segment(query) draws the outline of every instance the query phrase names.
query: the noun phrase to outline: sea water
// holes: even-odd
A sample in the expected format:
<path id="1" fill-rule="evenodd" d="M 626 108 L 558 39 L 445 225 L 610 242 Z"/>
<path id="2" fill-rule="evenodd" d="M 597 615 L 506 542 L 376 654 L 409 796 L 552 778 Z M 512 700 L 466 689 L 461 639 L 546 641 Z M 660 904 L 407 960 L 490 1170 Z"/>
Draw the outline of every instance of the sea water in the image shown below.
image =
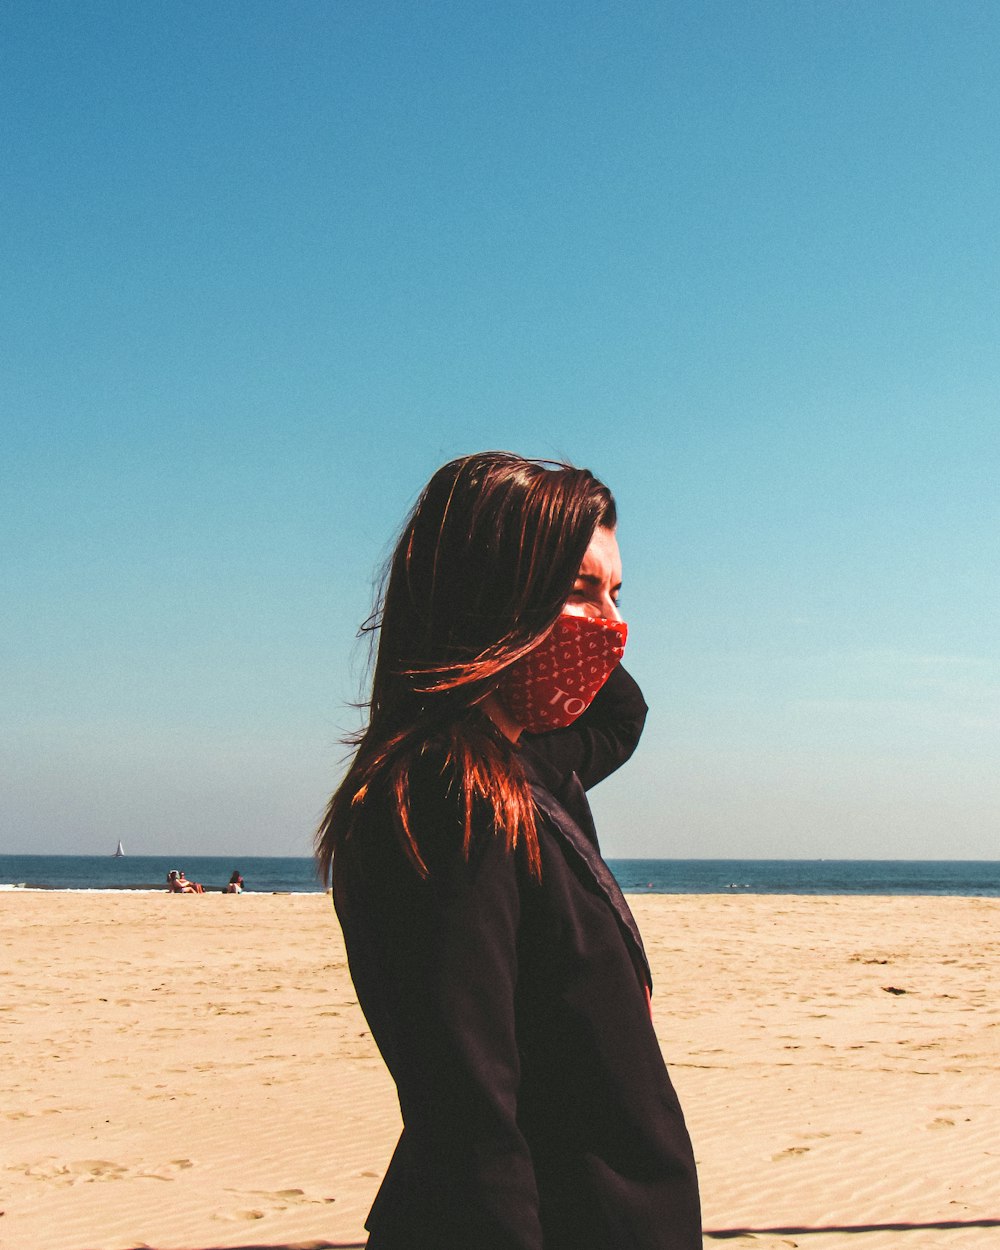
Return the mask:
<path id="1" fill-rule="evenodd" d="M 676 859 L 609 859 L 609 866 L 625 892 L 660 894 L 937 895 L 1000 898 L 1000 861 L 808 860 Z M 235 869 L 243 875 L 247 892 L 276 893 L 312 893 L 324 890 L 311 858 L 165 856 L 76 856 L 0 855 L 0 889 L 164 891 L 168 871 L 178 868 L 208 891 L 221 892 Z"/>

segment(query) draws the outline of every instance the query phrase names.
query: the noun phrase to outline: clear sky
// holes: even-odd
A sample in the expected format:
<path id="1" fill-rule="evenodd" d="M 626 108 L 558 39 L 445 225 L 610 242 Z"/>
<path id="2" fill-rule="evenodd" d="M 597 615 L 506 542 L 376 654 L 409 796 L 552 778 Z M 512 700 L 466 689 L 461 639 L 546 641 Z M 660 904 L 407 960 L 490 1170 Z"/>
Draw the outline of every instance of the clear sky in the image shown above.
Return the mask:
<path id="1" fill-rule="evenodd" d="M 373 576 L 415 493 L 443 460 L 488 446 L 572 460 L 600 474 L 619 496 L 630 666 L 653 709 L 635 761 L 593 794 L 608 855 L 1000 858 L 1000 177 L 1000 7 L 991 2 L 730 2 L 199 0 L 15 0 L 0 9 L 4 294 L 0 304 L 0 563 L 0 850 L 137 853 L 302 854 L 337 774 L 366 662 L 354 631 L 369 609 Z"/>

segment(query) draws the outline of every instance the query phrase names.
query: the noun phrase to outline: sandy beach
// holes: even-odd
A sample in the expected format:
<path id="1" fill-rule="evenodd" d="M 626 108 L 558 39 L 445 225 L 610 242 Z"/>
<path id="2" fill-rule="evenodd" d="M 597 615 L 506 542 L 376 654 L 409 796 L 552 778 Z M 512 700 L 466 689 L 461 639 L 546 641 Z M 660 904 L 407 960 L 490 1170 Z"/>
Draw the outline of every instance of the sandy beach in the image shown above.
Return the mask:
<path id="1" fill-rule="evenodd" d="M 326 1250 L 364 1246 L 363 1221 L 399 1130 L 394 1092 L 357 1006 L 330 900 L 322 895 L 196 896 L 15 892 L 0 893 L 0 1121 L 0 1246 L 5 1250 Z M 686 1112 L 700 1163 L 707 1245 L 924 1250 L 1000 1244 L 1000 899 L 657 896 L 632 899 L 652 962 L 656 1029 Z"/>

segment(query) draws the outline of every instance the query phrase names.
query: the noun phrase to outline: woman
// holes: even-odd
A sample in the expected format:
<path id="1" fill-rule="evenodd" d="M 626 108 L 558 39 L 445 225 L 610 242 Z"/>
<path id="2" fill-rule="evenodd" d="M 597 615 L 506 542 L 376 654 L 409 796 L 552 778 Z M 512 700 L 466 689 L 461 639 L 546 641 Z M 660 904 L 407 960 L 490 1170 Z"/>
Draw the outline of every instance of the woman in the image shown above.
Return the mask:
<path id="1" fill-rule="evenodd" d="M 368 1220 L 370 1250 L 701 1250 L 695 1160 L 649 1018 L 649 970 L 633 917 L 601 857 L 585 791 L 619 766 L 634 750 L 647 711 L 639 689 L 618 664 L 626 630 L 616 605 L 621 581 L 614 498 L 589 472 L 490 451 L 448 463 L 432 477 L 404 528 L 389 569 L 380 610 L 364 628 L 379 630 L 369 721 L 345 779 L 331 800 L 317 839 L 319 865 L 329 877 L 361 1006 L 397 1087 L 404 1130 Z"/>
<path id="2" fill-rule="evenodd" d="M 204 893 L 203 885 L 196 882 L 191 882 L 187 879 L 183 870 L 171 870 L 167 875 L 167 886 L 169 892 L 182 893 Z"/>

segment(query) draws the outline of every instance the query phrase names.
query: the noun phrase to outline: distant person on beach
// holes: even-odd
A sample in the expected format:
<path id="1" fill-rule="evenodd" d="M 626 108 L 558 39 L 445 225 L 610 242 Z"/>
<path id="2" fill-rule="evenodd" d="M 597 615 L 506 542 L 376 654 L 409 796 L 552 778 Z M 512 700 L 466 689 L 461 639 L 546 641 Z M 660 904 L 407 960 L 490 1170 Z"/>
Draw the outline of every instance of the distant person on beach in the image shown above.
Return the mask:
<path id="1" fill-rule="evenodd" d="M 171 870 L 167 876 L 168 891 L 176 893 L 204 893 L 202 885 L 198 883 L 189 881 L 182 870 Z"/>
<path id="2" fill-rule="evenodd" d="M 649 967 L 634 919 L 602 856 L 585 792 L 625 762 L 636 748 L 647 710 L 639 688 L 619 664 L 627 632 L 617 605 L 621 579 L 614 499 L 588 471 L 489 451 L 451 462 L 436 472 L 414 507 L 395 549 L 376 611 L 362 630 L 379 632 L 368 725 L 353 741 L 357 752 L 317 831 L 317 862 L 333 893 L 361 1006 L 397 1087 L 404 1129 L 367 1222 L 369 1250 L 698 1250 L 702 1242 L 695 1164 L 684 1120 L 652 1027 Z"/>
<path id="3" fill-rule="evenodd" d="M 226 893 L 235 894 L 242 893 L 244 888 L 244 881 L 238 870 L 235 869 L 224 891 Z"/>

